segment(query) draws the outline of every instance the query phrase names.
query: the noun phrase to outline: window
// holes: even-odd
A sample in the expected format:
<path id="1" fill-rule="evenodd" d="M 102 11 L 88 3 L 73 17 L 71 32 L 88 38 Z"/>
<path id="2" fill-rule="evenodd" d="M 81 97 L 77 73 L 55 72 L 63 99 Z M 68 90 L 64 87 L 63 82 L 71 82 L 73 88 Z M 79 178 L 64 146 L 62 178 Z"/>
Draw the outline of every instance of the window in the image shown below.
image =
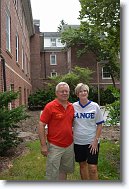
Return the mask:
<path id="1" fill-rule="evenodd" d="M 18 0 L 14 0 L 14 4 L 17 10 L 18 6 Z"/>
<path id="2" fill-rule="evenodd" d="M 59 38 L 58 37 L 58 42 L 61 43 L 61 39 Z"/>
<path id="3" fill-rule="evenodd" d="M 110 75 L 108 67 L 102 67 L 102 79 L 111 79 L 111 75 Z"/>
<path id="4" fill-rule="evenodd" d="M 51 46 L 54 47 L 56 46 L 56 38 L 51 38 Z"/>
<path id="5" fill-rule="evenodd" d="M 24 48 L 22 46 L 22 70 L 24 70 L 24 69 L 25 65 L 24 67 L 25 61 L 24 52 Z"/>
<path id="6" fill-rule="evenodd" d="M 24 102 L 25 106 L 27 102 L 26 95 L 26 88 L 24 88 Z"/>
<path id="7" fill-rule="evenodd" d="M 56 55 L 50 55 L 50 65 L 57 65 L 56 60 Z"/>
<path id="8" fill-rule="evenodd" d="M 29 96 L 30 93 L 28 88 L 27 90 L 27 100 Z"/>
<path id="9" fill-rule="evenodd" d="M 17 33 L 16 35 L 16 62 L 18 62 L 19 50 L 19 37 Z"/>
<path id="10" fill-rule="evenodd" d="M 13 101 L 9 103 L 9 108 L 10 110 L 14 108 L 15 108 L 15 100 L 13 100 Z M 14 84 L 10 84 L 10 91 L 13 91 L 14 93 Z"/>
<path id="11" fill-rule="evenodd" d="M 10 29 L 11 23 L 11 19 L 9 11 L 6 11 L 6 48 L 10 53 L 11 51 L 11 47 L 10 43 L 11 37 L 11 33 Z"/>
<path id="12" fill-rule="evenodd" d="M 26 54 L 26 75 L 30 76 L 29 75 L 29 60 Z"/>
<path id="13" fill-rule="evenodd" d="M 27 55 L 25 53 L 25 71 L 24 69 L 26 76 L 27 74 L 27 66 L 28 62 L 27 64 L 28 58 L 27 60 Z"/>
<path id="14" fill-rule="evenodd" d="M 19 106 L 22 105 L 22 89 L 23 88 L 19 87 Z"/>
<path id="15" fill-rule="evenodd" d="M 57 72 L 51 72 L 51 77 L 57 76 Z"/>

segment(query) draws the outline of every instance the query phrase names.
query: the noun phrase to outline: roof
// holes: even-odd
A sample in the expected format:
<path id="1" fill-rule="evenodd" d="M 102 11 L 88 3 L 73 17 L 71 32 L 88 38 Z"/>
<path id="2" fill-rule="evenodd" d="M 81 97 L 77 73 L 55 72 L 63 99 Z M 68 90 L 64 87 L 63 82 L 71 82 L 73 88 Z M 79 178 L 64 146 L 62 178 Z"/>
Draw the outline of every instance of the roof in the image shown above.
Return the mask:
<path id="1" fill-rule="evenodd" d="M 60 33 L 58 32 L 42 32 L 44 33 L 44 37 L 60 37 Z"/>

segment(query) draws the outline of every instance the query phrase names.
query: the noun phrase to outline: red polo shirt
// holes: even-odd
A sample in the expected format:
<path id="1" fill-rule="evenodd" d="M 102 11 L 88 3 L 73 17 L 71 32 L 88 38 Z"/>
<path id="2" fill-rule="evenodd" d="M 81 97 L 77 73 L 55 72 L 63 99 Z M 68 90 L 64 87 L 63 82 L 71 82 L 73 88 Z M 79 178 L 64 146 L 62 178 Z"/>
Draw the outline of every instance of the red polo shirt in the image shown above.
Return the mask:
<path id="1" fill-rule="evenodd" d="M 67 108 L 66 109 L 59 103 L 57 99 L 55 99 L 47 104 L 44 109 L 40 117 L 40 121 L 47 124 L 48 125 L 48 129 L 47 140 L 51 143 L 60 147 L 67 147 L 72 144 L 73 140 L 73 136 L 72 129 L 74 113 L 73 105 L 72 104 L 68 102 Z"/>

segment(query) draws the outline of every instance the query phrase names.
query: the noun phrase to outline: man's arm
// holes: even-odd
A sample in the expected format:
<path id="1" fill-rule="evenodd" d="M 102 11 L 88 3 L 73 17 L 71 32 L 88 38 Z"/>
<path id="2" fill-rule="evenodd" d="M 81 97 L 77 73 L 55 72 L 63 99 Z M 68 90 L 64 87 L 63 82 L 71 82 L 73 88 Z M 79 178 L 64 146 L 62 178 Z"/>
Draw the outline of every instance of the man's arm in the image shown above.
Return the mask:
<path id="1" fill-rule="evenodd" d="M 46 123 L 44 123 L 40 121 L 38 127 L 38 133 L 41 145 L 41 153 L 45 156 L 47 156 L 48 152 L 48 150 L 46 142 L 46 136 L 45 129 Z"/>

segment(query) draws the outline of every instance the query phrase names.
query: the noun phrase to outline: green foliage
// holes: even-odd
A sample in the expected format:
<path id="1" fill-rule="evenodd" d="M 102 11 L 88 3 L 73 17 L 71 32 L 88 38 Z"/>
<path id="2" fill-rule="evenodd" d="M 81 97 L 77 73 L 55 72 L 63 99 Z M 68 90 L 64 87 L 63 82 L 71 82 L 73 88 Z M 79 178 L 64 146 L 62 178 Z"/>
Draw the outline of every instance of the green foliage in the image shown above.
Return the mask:
<path id="1" fill-rule="evenodd" d="M 70 95 L 69 100 L 70 102 L 74 102 L 78 99 L 77 98 L 75 94 L 74 90 L 77 84 L 82 82 L 83 83 L 89 84 L 89 82 L 91 78 L 92 73 L 93 73 L 90 69 L 86 68 L 81 68 L 77 66 L 69 73 L 64 75 L 51 78 L 53 82 L 55 85 L 56 86 L 59 82 L 63 81 L 67 83 L 68 83 L 68 84 L 70 87 Z"/>
<path id="2" fill-rule="evenodd" d="M 87 68 L 81 68 L 77 66 L 71 71 L 73 72 L 67 73 L 69 74 L 55 76 L 51 78 L 50 77 L 51 81 L 50 84 L 49 82 L 46 88 L 42 90 L 39 90 L 29 96 L 28 101 L 28 106 L 30 110 L 43 109 L 46 104 L 55 98 L 55 87 L 59 82 L 63 81 L 68 83 L 70 87 L 70 92 L 69 101 L 73 103 L 74 102 L 78 100 L 77 96 L 76 96 L 74 91 L 77 84 L 82 82 L 83 83 L 89 84 L 90 79 L 93 72 Z M 110 87 L 105 90 L 104 89 L 100 89 L 100 99 L 101 105 L 109 104 L 113 102 L 114 102 L 115 98 L 113 95 L 111 90 Z M 89 99 L 93 101 L 98 102 L 98 93 L 97 88 L 90 85 L 89 87 L 90 87 Z"/>
<path id="3" fill-rule="evenodd" d="M 105 91 L 102 87 L 100 90 L 100 104 L 103 106 L 107 104 L 110 104 L 114 102 L 115 100 L 115 98 L 113 94 L 112 93 L 111 87 L 109 86 Z"/>
<path id="4" fill-rule="evenodd" d="M 55 89 L 50 85 L 49 84 L 47 88 L 42 90 L 38 90 L 34 93 L 29 96 L 28 99 L 28 107 L 30 110 L 43 109 L 46 104 L 55 98 Z"/>
<path id="5" fill-rule="evenodd" d="M 100 148 L 98 164 L 99 178 L 101 178 L 101 180 L 120 180 L 120 144 L 117 140 L 117 142 L 111 141 L 106 141 L 102 140 L 100 144 Z"/>
<path id="6" fill-rule="evenodd" d="M 77 66 L 69 73 L 58 77 L 54 77 L 51 79 L 55 82 L 54 83 L 58 84 L 56 83 L 63 81 L 68 83 L 70 87 L 71 90 L 74 90 L 75 86 L 79 83 L 81 82 L 89 84 L 90 78 L 91 80 L 91 75 L 93 72 L 88 68 L 82 68 Z"/>
<path id="7" fill-rule="evenodd" d="M 67 24 L 64 20 L 61 20 L 59 25 L 57 31 L 60 32 L 63 30 L 64 26 L 68 25 Z"/>
<path id="8" fill-rule="evenodd" d="M 110 104 L 114 102 L 116 99 L 112 93 L 112 86 L 108 86 L 110 87 L 106 87 L 108 88 L 106 89 L 101 88 L 100 91 L 100 104 L 101 106 L 105 106 L 106 104 Z M 98 103 L 98 91 L 97 87 L 90 86 L 89 97 L 89 99 L 93 101 Z"/>
<path id="9" fill-rule="evenodd" d="M 71 102 L 75 102 L 77 99 L 76 94 L 75 96 L 74 90 L 76 86 L 79 82 L 83 82 L 88 84 L 92 73 L 93 72 L 88 69 L 84 68 L 76 67 L 69 73 L 64 75 L 60 75 L 50 78 L 51 80 L 50 84 L 49 82 L 46 88 L 42 90 L 39 90 L 29 96 L 28 101 L 28 106 L 30 110 L 41 109 L 49 102 L 55 98 L 55 87 L 58 83 L 62 81 L 67 82 L 70 87 L 70 94 L 69 101 Z"/>
<path id="10" fill-rule="evenodd" d="M 114 125 L 118 125 L 116 124 L 120 123 L 120 91 L 114 88 L 111 88 L 113 96 L 114 96 L 115 100 L 114 102 L 109 105 L 106 106 L 106 108 L 109 113 L 108 112 L 109 119 L 107 119 L 107 124 Z"/>
<path id="11" fill-rule="evenodd" d="M 97 61 L 107 60 L 110 63 L 107 65 L 111 75 L 114 84 L 115 86 L 114 79 L 115 77 L 119 79 L 120 75 L 120 71 L 119 58 L 118 56 L 120 52 L 120 1 L 118 0 L 108 0 L 110 1 L 103 0 L 105 1 L 99 0 L 80 0 L 81 8 L 80 15 L 80 19 L 81 23 L 80 28 L 76 29 L 70 28 L 65 29 L 63 33 L 62 31 L 61 38 L 63 43 L 66 43 L 67 47 L 70 47 L 76 45 L 83 44 L 84 48 L 78 50 L 78 54 L 80 55 L 87 52 L 88 51 L 92 51 L 97 57 Z"/>
<path id="12" fill-rule="evenodd" d="M 68 28 L 64 30 L 61 34 L 61 41 L 64 45 L 66 42 L 66 48 L 68 48 L 77 44 L 78 44 L 77 41 L 80 41 L 80 36 L 79 35 L 80 29 L 78 28 L 79 29 L 75 28 L 77 29 L 69 27 Z"/>
<path id="13" fill-rule="evenodd" d="M 17 145 L 19 142 L 17 129 L 18 127 L 18 122 L 28 117 L 25 111 L 25 107 L 21 106 L 18 107 L 11 110 L 8 109 L 8 104 L 10 103 L 17 98 L 18 94 L 19 93 L 11 92 L 3 92 L 5 93 L 0 93 L 0 154 L 3 155 L 12 147 L 17 146 Z"/>
<path id="14" fill-rule="evenodd" d="M 18 95 L 18 92 L 15 93 L 11 92 L 3 92 L 5 93 L 0 93 L 0 108 L 7 107 L 8 107 L 8 103 L 9 103 L 16 99 Z"/>

